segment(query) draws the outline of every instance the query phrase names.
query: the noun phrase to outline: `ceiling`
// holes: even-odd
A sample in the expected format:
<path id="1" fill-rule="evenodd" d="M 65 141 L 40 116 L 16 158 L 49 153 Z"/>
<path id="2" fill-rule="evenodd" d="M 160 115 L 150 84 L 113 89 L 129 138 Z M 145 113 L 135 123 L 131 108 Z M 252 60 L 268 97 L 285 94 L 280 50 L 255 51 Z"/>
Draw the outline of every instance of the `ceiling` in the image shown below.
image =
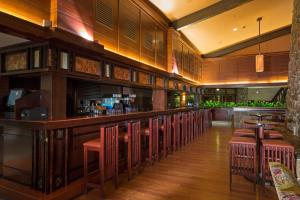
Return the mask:
<path id="1" fill-rule="evenodd" d="M 28 42 L 28 40 L 14 36 L 0 32 L 0 48 L 3 47 L 9 46 L 11 45 L 18 44 L 26 42 Z"/>
<path id="2" fill-rule="evenodd" d="M 262 17 L 261 28 L 262 34 L 272 31 L 291 24 L 292 20 L 292 10 L 293 0 L 254 0 L 249 2 L 215 16 L 189 25 L 181 29 L 181 30 L 194 45 L 198 48 L 201 53 L 206 54 L 241 42 L 242 41 L 252 38 L 258 35 L 258 24 L 256 20 L 258 17 Z M 196 11 L 200 10 L 219 2 L 219 0 L 149 0 L 155 5 L 172 21 L 177 20 Z M 237 31 L 233 31 L 236 27 Z"/>

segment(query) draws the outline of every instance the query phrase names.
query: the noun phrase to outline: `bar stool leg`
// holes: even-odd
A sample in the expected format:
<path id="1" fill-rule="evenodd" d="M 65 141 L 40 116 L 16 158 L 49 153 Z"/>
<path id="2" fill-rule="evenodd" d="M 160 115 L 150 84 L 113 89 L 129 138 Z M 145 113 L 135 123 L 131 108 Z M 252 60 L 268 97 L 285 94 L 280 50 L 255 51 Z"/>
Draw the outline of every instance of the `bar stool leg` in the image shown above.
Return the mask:
<path id="1" fill-rule="evenodd" d="M 84 193 L 87 194 L 87 189 L 88 189 L 87 185 L 88 181 L 88 154 L 87 149 L 88 148 L 84 147 L 84 179 L 85 189 Z"/>
<path id="2" fill-rule="evenodd" d="M 118 166 L 119 159 L 118 161 L 119 154 L 118 156 L 119 152 L 118 151 L 119 147 L 118 143 L 118 139 L 115 140 L 116 144 L 116 148 L 114 149 L 115 153 L 114 163 L 115 169 L 115 173 L 114 177 L 115 183 L 115 188 L 118 189 L 119 183 L 118 175 L 119 169 L 119 164 Z M 115 134 L 117 134 L 114 136 L 118 138 L 118 129 Z"/>
<path id="3" fill-rule="evenodd" d="M 131 180 L 132 176 L 132 172 L 131 167 L 132 166 L 131 159 L 132 152 L 131 151 L 131 144 L 132 146 L 131 139 L 131 125 L 129 122 L 128 127 L 128 129 L 130 132 L 128 135 L 127 152 L 127 156 L 128 172 L 128 181 Z"/>
<path id="4" fill-rule="evenodd" d="M 231 192 L 232 188 L 232 168 L 231 170 L 232 164 L 232 149 L 230 146 L 229 150 L 229 154 L 230 152 L 229 157 L 229 181 L 230 183 L 229 184 L 229 188 Z"/>

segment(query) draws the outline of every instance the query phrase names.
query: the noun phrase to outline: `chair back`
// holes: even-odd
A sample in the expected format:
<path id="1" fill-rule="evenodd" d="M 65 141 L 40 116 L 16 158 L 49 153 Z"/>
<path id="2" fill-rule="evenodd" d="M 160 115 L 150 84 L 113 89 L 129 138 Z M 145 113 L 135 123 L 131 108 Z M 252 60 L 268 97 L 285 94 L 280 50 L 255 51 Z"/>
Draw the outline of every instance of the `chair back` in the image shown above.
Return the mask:
<path id="1" fill-rule="evenodd" d="M 104 163 L 103 167 L 99 170 L 105 176 L 100 176 L 105 178 L 104 179 L 108 179 L 114 177 L 116 173 L 117 175 L 118 173 L 118 125 L 115 124 L 113 125 L 102 126 L 100 129 L 100 139 L 101 147 L 100 145 L 101 151 L 101 156 L 100 154 L 101 163 Z M 104 178 L 100 178 L 103 184 L 105 180 L 102 179 Z"/>
<path id="2" fill-rule="evenodd" d="M 129 152 L 128 153 L 128 161 L 132 167 L 136 166 L 141 164 L 141 123 L 138 119 L 138 121 L 132 121 L 128 122 L 128 151 L 131 151 Z"/>

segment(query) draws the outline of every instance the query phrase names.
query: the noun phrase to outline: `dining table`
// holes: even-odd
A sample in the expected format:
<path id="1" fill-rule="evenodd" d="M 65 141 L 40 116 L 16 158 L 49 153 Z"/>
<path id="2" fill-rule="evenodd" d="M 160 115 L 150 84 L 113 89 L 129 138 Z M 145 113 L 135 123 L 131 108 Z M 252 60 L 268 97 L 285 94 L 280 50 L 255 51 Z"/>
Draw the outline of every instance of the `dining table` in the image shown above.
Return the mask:
<path id="1" fill-rule="evenodd" d="M 265 120 L 259 120 L 249 119 L 245 119 L 244 122 L 245 124 L 252 125 L 253 128 L 255 128 L 255 136 L 256 144 L 257 162 L 259 167 L 261 162 L 260 158 L 261 140 L 265 139 L 264 138 L 264 129 L 267 127 L 277 127 L 282 126 L 285 124 L 281 122 L 280 122 Z M 258 183 L 261 179 L 260 175 L 258 173 L 258 178 L 257 176 L 256 180 Z M 260 167 L 258 169 L 260 172 Z"/>
<path id="2" fill-rule="evenodd" d="M 258 117 L 256 118 L 261 121 L 264 119 L 262 118 L 268 117 L 272 117 L 273 115 L 274 114 L 264 113 L 252 113 L 248 114 L 251 116 Z"/>

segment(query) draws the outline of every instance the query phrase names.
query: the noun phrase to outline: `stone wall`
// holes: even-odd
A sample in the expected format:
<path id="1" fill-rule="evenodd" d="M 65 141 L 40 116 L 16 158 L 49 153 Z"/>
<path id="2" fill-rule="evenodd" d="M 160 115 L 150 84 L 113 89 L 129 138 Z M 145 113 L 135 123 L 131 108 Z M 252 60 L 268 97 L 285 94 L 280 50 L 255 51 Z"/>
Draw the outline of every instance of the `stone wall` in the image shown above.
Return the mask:
<path id="1" fill-rule="evenodd" d="M 291 46 L 290 55 L 289 70 L 288 74 L 289 78 L 288 85 L 288 89 L 286 101 L 287 101 L 287 116 L 288 128 L 293 131 L 295 131 L 299 136 L 300 122 L 300 0 L 294 0 L 294 5 L 292 25 L 291 38 Z"/>

